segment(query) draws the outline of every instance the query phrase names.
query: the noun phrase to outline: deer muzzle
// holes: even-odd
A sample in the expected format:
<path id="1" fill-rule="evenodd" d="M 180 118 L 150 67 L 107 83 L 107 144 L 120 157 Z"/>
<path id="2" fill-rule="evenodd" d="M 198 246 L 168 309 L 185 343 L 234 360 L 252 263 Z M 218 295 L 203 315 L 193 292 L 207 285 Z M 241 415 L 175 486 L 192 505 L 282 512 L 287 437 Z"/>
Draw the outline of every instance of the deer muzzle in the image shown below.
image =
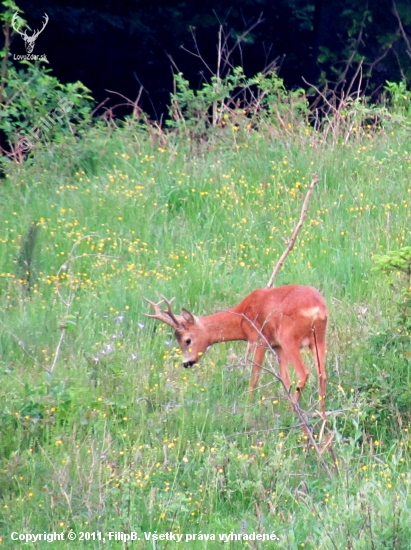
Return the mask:
<path id="1" fill-rule="evenodd" d="M 183 365 L 186 369 L 187 368 L 191 367 L 196 364 L 197 361 L 193 360 L 190 361 L 184 362 Z"/>

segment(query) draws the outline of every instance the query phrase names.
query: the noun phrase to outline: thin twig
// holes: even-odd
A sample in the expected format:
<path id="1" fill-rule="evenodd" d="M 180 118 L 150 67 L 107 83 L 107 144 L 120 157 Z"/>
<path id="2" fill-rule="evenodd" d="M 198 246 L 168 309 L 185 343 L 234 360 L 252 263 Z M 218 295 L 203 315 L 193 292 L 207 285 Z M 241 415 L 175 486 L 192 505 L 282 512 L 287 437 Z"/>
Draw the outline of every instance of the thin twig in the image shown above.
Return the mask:
<path id="1" fill-rule="evenodd" d="M 56 280 L 56 289 L 61 301 L 66 306 L 65 317 L 66 319 L 68 317 L 74 297 L 74 293 L 71 270 L 70 273 L 70 279 L 68 296 L 65 300 L 58 285 L 61 272 L 71 268 L 71 263 L 76 260 L 79 256 L 74 256 L 74 252 L 79 244 L 83 241 L 98 236 L 95 234 L 89 234 L 80 238 L 74 243 L 66 261 L 61 265 L 57 273 Z M 60 325 L 60 337 L 54 354 L 54 358 L 49 370 L 50 374 L 53 373 L 59 357 L 62 344 L 67 330 L 67 325 L 64 323 Z M 82 259 L 89 255 L 81 256 Z"/>
<path id="2" fill-rule="evenodd" d="M 405 42 L 407 55 L 411 57 L 411 44 L 403 25 L 402 22 L 400 15 L 399 15 L 395 0 L 393 2 L 393 10 L 394 14 L 396 17 L 399 25 L 399 29 L 402 36 Z"/>
<path id="3" fill-rule="evenodd" d="M 39 447 L 46 458 L 52 467 L 57 478 L 58 483 L 60 492 L 61 492 L 65 499 L 67 503 L 69 510 L 72 511 L 71 500 L 71 499 L 67 492 L 64 490 L 60 474 L 59 473 L 56 466 L 51 460 L 44 449 L 40 444 Z"/>
<path id="4" fill-rule="evenodd" d="M 38 360 L 29 352 L 26 349 L 23 341 L 9 329 L 9 328 L 0 318 L 0 323 L 8 333 L 15 340 L 18 345 L 27 356 L 37 365 L 39 364 Z M 47 369 L 41 365 L 46 371 Z"/>
<path id="5" fill-rule="evenodd" d="M 306 195 L 303 204 L 299 221 L 295 229 L 286 249 L 281 256 L 267 284 L 268 288 L 273 286 L 274 281 L 286 258 L 292 249 L 303 224 L 307 213 L 308 205 L 310 199 L 312 194 L 315 187 L 319 181 L 318 175 L 314 174 L 313 178 Z"/>
<path id="6" fill-rule="evenodd" d="M 66 330 L 65 326 L 61 326 L 60 329 L 60 337 L 56 349 L 53 362 L 49 370 L 50 374 L 52 374 L 56 365 L 60 352 L 61 346 L 63 342 Z"/>
<path id="7" fill-rule="evenodd" d="M 247 430 L 240 432 L 236 432 L 231 434 L 225 435 L 226 439 L 234 438 L 238 438 L 239 436 L 248 435 L 256 435 L 266 433 L 270 433 L 279 431 L 280 432 L 300 428 L 302 424 L 294 424 L 290 426 L 283 426 L 265 429 Z"/>

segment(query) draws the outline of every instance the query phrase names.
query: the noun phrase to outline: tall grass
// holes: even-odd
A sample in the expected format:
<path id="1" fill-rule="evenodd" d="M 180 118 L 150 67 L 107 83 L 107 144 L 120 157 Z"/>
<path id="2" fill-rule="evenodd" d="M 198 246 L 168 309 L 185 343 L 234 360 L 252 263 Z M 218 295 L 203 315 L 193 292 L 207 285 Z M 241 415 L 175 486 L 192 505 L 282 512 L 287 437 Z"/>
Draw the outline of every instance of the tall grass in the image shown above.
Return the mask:
<path id="1" fill-rule="evenodd" d="M 250 548 L 362 549 L 410 547 L 410 455 L 411 345 L 398 344 L 395 297 L 383 276 L 371 271 L 373 254 L 411 244 L 411 158 L 406 135 L 399 131 L 363 132 L 344 143 L 324 145 L 311 132 L 288 134 L 286 140 L 264 132 L 234 133 L 203 144 L 170 135 L 161 145 L 140 130 L 136 136 L 126 127 L 108 136 L 97 130 L 85 145 L 62 144 L 36 150 L 31 162 L 11 167 L 1 185 L 0 271 L 1 420 L 0 485 L 1 541 L 4 548 L 16 548 L 10 532 L 83 532 L 138 531 L 141 540 L 136 547 L 174 549 L 179 543 L 146 541 L 143 532 L 215 534 L 217 540 L 185 543 L 194 548 L 217 548 L 219 533 L 276 533 L 278 542 L 247 542 Z M 320 178 L 303 231 L 275 284 L 311 284 L 325 293 L 330 311 L 327 358 L 329 378 L 327 405 L 332 445 L 322 456 L 334 473 L 329 480 L 304 438 L 277 382 L 266 372 L 254 406 L 248 406 L 248 377 L 243 344 L 221 344 L 209 350 L 198 367 L 185 371 L 170 328 L 146 319 L 143 298 L 176 297 L 175 305 L 203 315 L 235 304 L 253 289 L 265 285 L 298 219 L 302 199 L 314 171 Z M 317 438 L 321 438 L 314 371 L 301 401 Z M 33 223 L 38 228 L 32 246 L 26 246 Z M 55 543 L 60 548 L 84 547 L 68 541 Z M 102 541 L 84 542 L 88 548 L 103 548 Z M 29 254 L 30 284 L 24 269 Z M 109 543 L 114 548 L 129 547 L 119 541 Z"/>

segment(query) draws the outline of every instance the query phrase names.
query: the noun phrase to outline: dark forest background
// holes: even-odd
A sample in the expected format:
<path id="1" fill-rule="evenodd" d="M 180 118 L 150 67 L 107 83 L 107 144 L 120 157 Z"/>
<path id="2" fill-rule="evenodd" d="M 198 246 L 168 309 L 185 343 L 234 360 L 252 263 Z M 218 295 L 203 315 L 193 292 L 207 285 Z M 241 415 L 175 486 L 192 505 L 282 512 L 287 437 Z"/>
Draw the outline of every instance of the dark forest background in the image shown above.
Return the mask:
<path id="1" fill-rule="evenodd" d="M 232 57 L 233 65 L 242 65 L 247 76 L 253 75 L 274 61 L 287 87 L 308 87 L 307 82 L 335 87 L 351 80 L 357 71 L 357 82 L 368 95 L 377 94 L 386 81 L 408 81 L 411 77 L 411 2 L 407 0 L 318 0 L 314 1 L 296 0 L 191 0 L 185 1 L 109 0 L 98 2 L 70 0 L 53 2 L 21 0 L 18 4 L 31 29 L 41 28 L 44 12 L 49 16 L 48 25 L 36 42 L 34 54 L 46 54 L 54 74 L 63 82 L 81 81 L 91 90 L 98 103 L 109 97 L 112 105 L 122 100 L 106 90 L 118 92 L 133 100 L 141 94 L 140 104 L 151 117 L 158 118 L 165 113 L 173 85 L 173 71 L 180 70 L 196 89 L 216 71 L 218 36 L 220 27 L 231 48 L 236 44 Z M 11 47 L 11 54 L 26 54 L 22 38 L 15 34 Z"/>

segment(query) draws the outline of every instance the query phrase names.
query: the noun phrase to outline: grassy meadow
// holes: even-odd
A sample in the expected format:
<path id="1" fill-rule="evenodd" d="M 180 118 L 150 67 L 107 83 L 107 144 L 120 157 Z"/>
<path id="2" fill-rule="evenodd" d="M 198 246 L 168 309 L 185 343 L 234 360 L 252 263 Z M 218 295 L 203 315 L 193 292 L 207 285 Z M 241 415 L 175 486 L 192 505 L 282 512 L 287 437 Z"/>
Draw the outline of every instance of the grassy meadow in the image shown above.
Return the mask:
<path id="1" fill-rule="evenodd" d="M 411 542 L 411 341 L 408 326 L 399 318 L 399 279 L 373 271 L 373 255 L 411 245 L 411 145 L 407 133 L 394 126 L 351 132 L 350 139 L 331 142 L 307 128 L 286 133 L 240 132 L 237 127 L 221 129 L 220 136 L 197 142 L 172 132 L 161 140 L 130 124 L 114 131 L 92 130 L 86 140 L 38 146 L 24 164 L 10 164 L 0 183 L 0 374 L 1 378 L 0 471 L 0 547 L 21 548 L 23 543 L 11 540 L 11 533 L 84 533 L 137 532 L 141 541 L 110 540 L 110 548 L 226 548 L 332 550 L 409 549 Z M 186 371 L 170 328 L 144 316 L 151 310 L 142 298 L 175 297 L 174 311 L 184 307 L 201 316 L 236 304 L 254 289 L 265 285 L 299 218 L 302 201 L 314 173 L 320 175 L 301 234 L 274 284 L 310 284 L 326 296 L 330 312 L 327 359 L 329 420 L 325 430 L 317 412 L 317 380 L 310 354 L 304 355 L 312 372 L 301 401 L 320 448 L 332 433 L 332 444 L 321 454 L 331 477 L 305 438 L 278 382 L 268 371 L 263 374 L 253 405 L 248 402 L 249 365 L 245 364 L 245 343 L 218 344 L 210 349 L 198 365 Z M 93 540 L 27 543 L 26 548 L 101 548 L 109 543 Z M 220 540 L 219 535 L 275 534 L 276 540 Z M 149 534 L 183 534 L 183 540 L 154 540 Z M 275 357 L 267 357 L 266 368 L 276 368 Z"/>

